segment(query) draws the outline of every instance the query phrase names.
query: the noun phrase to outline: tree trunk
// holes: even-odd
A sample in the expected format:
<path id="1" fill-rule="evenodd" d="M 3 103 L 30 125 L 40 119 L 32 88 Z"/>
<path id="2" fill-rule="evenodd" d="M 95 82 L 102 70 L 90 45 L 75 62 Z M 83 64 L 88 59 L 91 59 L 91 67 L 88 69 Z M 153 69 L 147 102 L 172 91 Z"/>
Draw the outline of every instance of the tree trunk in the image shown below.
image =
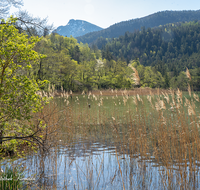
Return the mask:
<path id="1" fill-rule="evenodd" d="M 0 130 L 0 144 L 2 147 L 2 141 L 3 143 L 2 138 L 3 132 L 4 131 Z"/>

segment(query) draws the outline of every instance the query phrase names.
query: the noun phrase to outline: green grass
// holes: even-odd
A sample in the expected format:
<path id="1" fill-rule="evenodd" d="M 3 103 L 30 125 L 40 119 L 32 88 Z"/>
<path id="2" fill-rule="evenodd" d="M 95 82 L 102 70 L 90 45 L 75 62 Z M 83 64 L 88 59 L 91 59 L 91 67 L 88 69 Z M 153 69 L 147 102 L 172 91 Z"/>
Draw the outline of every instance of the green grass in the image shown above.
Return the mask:
<path id="1" fill-rule="evenodd" d="M 0 189 L 5 190 L 11 190 L 11 189 L 13 190 L 22 189 L 23 185 L 23 182 L 19 179 L 22 179 L 24 177 L 22 169 L 21 169 L 18 167 L 14 167 L 14 168 L 10 166 L 5 168 L 5 171 L 1 172 L 0 177 L 1 178 L 0 181 Z"/>

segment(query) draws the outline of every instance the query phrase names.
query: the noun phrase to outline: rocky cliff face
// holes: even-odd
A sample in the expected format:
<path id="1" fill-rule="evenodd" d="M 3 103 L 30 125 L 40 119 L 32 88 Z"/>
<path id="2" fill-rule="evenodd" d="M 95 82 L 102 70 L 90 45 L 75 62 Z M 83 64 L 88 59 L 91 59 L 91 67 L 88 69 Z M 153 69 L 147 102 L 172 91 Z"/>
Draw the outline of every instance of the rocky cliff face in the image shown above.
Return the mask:
<path id="1" fill-rule="evenodd" d="M 84 35 L 91 32 L 98 31 L 102 30 L 103 28 L 97 26 L 88 22 L 81 20 L 77 20 L 71 19 L 66 26 L 60 26 L 53 32 L 55 32 L 63 36 L 71 37 L 69 36 L 72 35 L 74 37 L 76 37 Z"/>

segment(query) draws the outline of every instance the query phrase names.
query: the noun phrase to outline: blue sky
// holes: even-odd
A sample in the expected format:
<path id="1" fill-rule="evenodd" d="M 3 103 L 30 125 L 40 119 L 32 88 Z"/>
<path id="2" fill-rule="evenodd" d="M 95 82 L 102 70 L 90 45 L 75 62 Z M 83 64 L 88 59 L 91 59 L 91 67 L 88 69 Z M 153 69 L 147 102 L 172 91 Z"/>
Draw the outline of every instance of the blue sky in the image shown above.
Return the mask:
<path id="1" fill-rule="evenodd" d="M 49 23 L 53 23 L 55 27 L 67 24 L 70 19 L 78 19 L 87 21 L 97 25 L 103 28 L 107 28 L 111 25 L 119 22 L 137 18 L 140 18 L 159 11 L 168 10 L 196 10 L 200 9 L 200 1 L 198 0 L 150 0 L 114 0 L 24 0 L 24 5 L 21 9 L 26 10 L 31 14 L 36 17 L 44 18 L 48 16 L 49 20 Z M 16 10 L 11 9 L 12 12 Z"/>

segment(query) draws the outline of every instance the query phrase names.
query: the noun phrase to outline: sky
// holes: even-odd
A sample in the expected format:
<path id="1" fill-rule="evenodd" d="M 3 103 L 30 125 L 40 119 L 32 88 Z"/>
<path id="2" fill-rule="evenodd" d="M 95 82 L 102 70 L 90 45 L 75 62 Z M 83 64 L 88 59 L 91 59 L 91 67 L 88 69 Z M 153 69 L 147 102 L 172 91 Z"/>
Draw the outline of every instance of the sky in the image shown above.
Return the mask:
<path id="1" fill-rule="evenodd" d="M 66 25 L 70 19 L 83 20 L 91 23 L 103 28 L 106 28 L 116 23 L 146 16 L 152 14 L 156 12 L 167 10 L 196 10 L 200 9 L 200 1 L 198 0 L 150 0 L 88 0 L 23 0 L 24 6 L 20 9 L 26 10 L 35 17 L 45 18 L 48 17 L 49 24 L 54 24 L 55 27 L 62 26 Z M 15 12 L 16 10 L 12 8 L 10 12 Z"/>

